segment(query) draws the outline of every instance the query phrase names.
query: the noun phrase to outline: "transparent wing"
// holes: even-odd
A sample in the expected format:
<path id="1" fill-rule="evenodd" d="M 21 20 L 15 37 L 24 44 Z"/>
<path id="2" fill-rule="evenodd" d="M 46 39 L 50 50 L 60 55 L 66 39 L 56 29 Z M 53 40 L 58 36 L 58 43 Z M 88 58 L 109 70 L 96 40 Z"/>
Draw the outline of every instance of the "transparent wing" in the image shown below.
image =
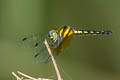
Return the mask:
<path id="1" fill-rule="evenodd" d="M 34 56 L 35 62 L 45 62 L 49 57 L 49 55 L 45 45 L 44 44 L 44 40 L 47 39 L 49 41 L 50 41 L 47 36 L 47 33 L 43 33 L 45 34 L 34 34 L 30 36 L 24 37 L 22 40 L 22 46 L 27 49 L 33 50 L 33 51 L 35 55 Z M 49 43 L 50 43 L 51 42 L 49 42 Z"/>

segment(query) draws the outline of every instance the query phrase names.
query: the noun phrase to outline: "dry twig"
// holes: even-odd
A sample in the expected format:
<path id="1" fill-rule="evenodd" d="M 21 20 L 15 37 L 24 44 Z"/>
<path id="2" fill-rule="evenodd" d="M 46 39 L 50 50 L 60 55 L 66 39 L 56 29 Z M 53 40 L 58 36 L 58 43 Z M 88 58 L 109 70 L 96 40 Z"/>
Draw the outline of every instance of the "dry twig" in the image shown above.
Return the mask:
<path id="1" fill-rule="evenodd" d="M 47 40 L 44 41 L 44 42 L 48 50 L 49 54 L 50 55 L 55 69 L 58 80 L 62 80 L 61 76 L 59 71 L 55 60 L 51 50 L 48 44 Z"/>
<path id="2" fill-rule="evenodd" d="M 12 72 L 13 76 L 15 76 L 17 80 L 54 80 L 52 79 L 40 78 L 35 78 L 27 75 L 19 71 L 17 71 L 19 75 L 20 73 L 20 75 L 24 77 L 21 77 L 21 78 L 17 76 L 14 72 Z M 24 79 L 25 76 L 27 79 Z"/>

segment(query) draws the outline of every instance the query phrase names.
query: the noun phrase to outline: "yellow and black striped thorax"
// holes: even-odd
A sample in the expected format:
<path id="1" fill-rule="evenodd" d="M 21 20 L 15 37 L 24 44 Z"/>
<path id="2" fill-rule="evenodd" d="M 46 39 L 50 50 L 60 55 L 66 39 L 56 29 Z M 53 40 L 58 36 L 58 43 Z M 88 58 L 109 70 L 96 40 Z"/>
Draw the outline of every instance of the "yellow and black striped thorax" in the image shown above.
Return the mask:
<path id="1" fill-rule="evenodd" d="M 75 33 L 74 32 L 72 28 L 68 26 L 63 26 L 65 27 L 61 27 L 58 31 L 57 29 L 57 34 L 58 32 L 59 36 L 64 38 L 67 37 L 71 36 Z"/>

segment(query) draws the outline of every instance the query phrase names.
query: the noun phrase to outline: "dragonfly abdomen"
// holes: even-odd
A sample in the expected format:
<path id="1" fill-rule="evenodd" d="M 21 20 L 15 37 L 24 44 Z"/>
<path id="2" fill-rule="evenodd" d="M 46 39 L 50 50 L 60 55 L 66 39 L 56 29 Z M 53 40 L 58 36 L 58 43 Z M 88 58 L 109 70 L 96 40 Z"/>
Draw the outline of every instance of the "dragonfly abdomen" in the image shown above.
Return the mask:
<path id="1" fill-rule="evenodd" d="M 112 34 L 112 31 L 106 30 L 105 31 L 103 30 L 99 31 L 101 30 L 74 30 L 74 35 L 108 35 Z"/>

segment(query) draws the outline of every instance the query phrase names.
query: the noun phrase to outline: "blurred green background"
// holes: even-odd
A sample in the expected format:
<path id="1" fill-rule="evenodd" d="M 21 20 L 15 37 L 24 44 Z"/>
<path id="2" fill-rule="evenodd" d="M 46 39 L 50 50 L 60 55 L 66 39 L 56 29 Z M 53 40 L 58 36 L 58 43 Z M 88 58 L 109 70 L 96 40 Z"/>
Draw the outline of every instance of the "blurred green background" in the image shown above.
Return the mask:
<path id="1" fill-rule="evenodd" d="M 33 55 L 32 49 L 28 51 L 20 47 L 20 40 L 26 35 L 30 35 L 34 33 L 41 33 L 49 31 L 51 29 L 55 28 L 60 25 L 70 25 L 74 27 L 75 28 L 84 29 L 107 30 L 111 30 L 113 31 L 113 35 L 109 36 L 94 36 L 80 37 L 78 36 L 74 38 L 69 48 L 66 49 L 60 56 L 56 57 L 57 63 L 73 80 L 120 80 L 120 48 L 120 35 L 120 1 L 118 0 L 0 0 L 0 79 L 3 80 L 15 80 L 15 77 L 10 73 L 13 72 L 20 71 L 24 73 L 28 74 L 34 77 L 43 77 L 50 78 L 48 77 L 56 78 L 55 72 L 53 66 L 50 61 L 48 64 L 41 63 L 37 64 L 33 63 Z M 60 70 L 62 76 L 64 80 L 70 80 L 64 73 Z"/>

